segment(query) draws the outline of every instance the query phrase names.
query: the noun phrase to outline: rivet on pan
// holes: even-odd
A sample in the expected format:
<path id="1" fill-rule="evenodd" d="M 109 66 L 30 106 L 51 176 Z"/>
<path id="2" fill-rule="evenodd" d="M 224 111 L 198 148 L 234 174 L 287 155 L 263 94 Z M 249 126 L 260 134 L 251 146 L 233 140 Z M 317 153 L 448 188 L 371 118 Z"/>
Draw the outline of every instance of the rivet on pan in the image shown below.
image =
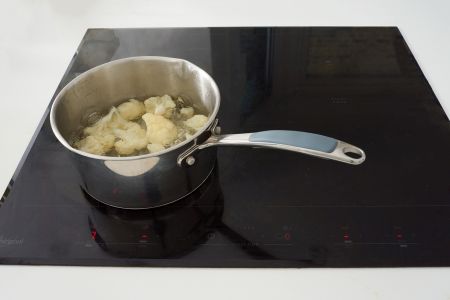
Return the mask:
<path id="1" fill-rule="evenodd" d="M 213 131 L 214 134 L 216 135 L 220 135 L 221 131 L 221 127 L 220 126 L 216 126 Z"/>
<path id="2" fill-rule="evenodd" d="M 186 159 L 186 163 L 191 166 L 195 164 L 196 159 L 192 156 L 188 156 Z"/>

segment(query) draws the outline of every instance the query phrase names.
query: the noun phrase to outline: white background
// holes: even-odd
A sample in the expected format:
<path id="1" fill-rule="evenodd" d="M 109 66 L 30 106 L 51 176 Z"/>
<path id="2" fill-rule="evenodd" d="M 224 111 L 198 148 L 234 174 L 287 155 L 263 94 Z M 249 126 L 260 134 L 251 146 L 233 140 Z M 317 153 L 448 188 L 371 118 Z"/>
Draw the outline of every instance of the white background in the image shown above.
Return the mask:
<path id="1" fill-rule="evenodd" d="M 283 25 L 288 26 L 370 26 L 383 25 L 399 27 L 446 112 L 450 114 L 450 85 L 448 81 L 450 66 L 450 7 L 447 1 L 430 0 L 426 1 L 362 0 L 296 1 L 292 0 L 254 1 L 235 0 L 157 1 L 80 0 L 68 1 L 51 0 L 43 1 L 0 1 L 0 191 L 4 190 L 86 29 L 92 27 L 138 27 Z M 43 267 L 0 266 L 0 299 L 30 298 L 61 299 L 99 298 L 128 299 L 137 296 L 148 298 L 228 299 L 232 298 L 253 299 L 427 299 L 450 299 L 450 270 L 446 268 L 434 269 L 415 269 L 267 270 L 236 270 L 186 269 Z"/>

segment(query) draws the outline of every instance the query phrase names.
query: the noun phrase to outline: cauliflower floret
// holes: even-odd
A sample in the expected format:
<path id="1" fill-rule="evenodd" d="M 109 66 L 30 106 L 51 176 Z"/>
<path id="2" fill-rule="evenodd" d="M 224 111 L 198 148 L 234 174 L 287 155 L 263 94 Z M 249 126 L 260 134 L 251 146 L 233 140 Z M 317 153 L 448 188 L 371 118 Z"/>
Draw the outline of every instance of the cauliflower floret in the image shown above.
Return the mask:
<path id="1" fill-rule="evenodd" d="M 108 126 L 111 129 L 109 130 L 119 129 L 126 130 L 134 126 L 137 123 L 130 121 L 128 121 L 122 117 L 122 116 L 118 111 L 118 110 L 114 108 L 115 110 L 113 114 L 111 116 Z"/>
<path id="2" fill-rule="evenodd" d="M 95 154 L 102 155 L 108 152 L 113 147 L 115 138 L 109 125 L 109 124 L 114 113 L 114 109 L 111 109 L 107 115 L 103 117 L 90 127 L 86 127 L 83 131 L 85 138 L 73 144 L 78 149 L 90 153 Z"/>
<path id="3" fill-rule="evenodd" d="M 115 107 L 113 107 L 108 114 L 103 117 L 91 126 L 87 127 L 83 130 L 84 135 L 89 135 L 100 136 L 108 134 L 112 134 L 112 130 L 116 128 L 122 129 L 126 129 L 134 122 L 130 122 L 124 119 Z"/>
<path id="4" fill-rule="evenodd" d="M 112 134 L 108 134 L 104 136 L 94 136 L 90 135 L 76 142 L 75 142 L 74 146 L 78 149 L 85 152 L 98 155 L 102 155 L 108 152 L 112 147 L 114 143 L 115 138 Z"/>
<path id="5" fill-rule="evenodd" d="M 195 115 L 184 122 L 185 125 L 190 128 L 195 130 L 196 131 L 203 127 L 206 123 L 208 120 L 208 118 L 206 116 L 198 114 L 199 115 Z"/>
<path id="6" fill-rule="evenodd" d="M 144 149 L 147 144 L 146 131 L 143 129 L 136 123 L 126 120 L 119 112 L 119 110 L 113 107 L 108 114 L 103 117 L 93 125 L 84 129 L 84 134 L 89 136 L 74 145 L 79 149 L 90 153 L 102 155 L 106 153 L 114 147 L 117 153 L 124 155 L 132 154 L 134 151 Z M 115 143 L 116 137 L 121 139 Z"/>
<path id="7" fill-rule="evenodd" d="M 120 114 L 124 119 L 129 120 L 134 120 L 140 118 L 145 112 L 145 107 L 143 103 L 139 101 L 134 99 L 130 99 L 129 101 L 121 104 L 117 107 L 117 109 Z"/>
<path id="8" fill-rule="evenodd" d="M 185 119 L 185 120 L 190 118 L 194 115 L 194 111 L 193 107 L 185 107 L 180 109 L 180 113 L 181 117 Z"/>
<path id="9" fill-rule="evenodd" d="M 112 116 L 115 112 L 115 108 L 113 107 L 109 112 L 109 113 L 100 119 L 91 126 L 87 127 L 83 130 L 84 135 L 96 135 L 100 136 L 104 134 L 108 134 L 112 132 L 111 131 L 109 127 L 109 123 L 111 120 Z"/>
<path id="10" fill-rule="evenodd" d="M 147 148 L 150 153 L 153 153 L 161 151 L 165 149 L 165 147 L 163 145 L 159 144 L 149 144 L 148 143 Z"/>
<path id="11" fill-rule="evenodd" d="M 147 143 L 146 131 L 140 127 L 137 123 L 129 122 L 128 129 L 113 129 L 115 136 L 121 139 L 114 144 L 115 149 L 118 154 L 127 155 L 131 154 L 137 150 L 140 150 L 146 147 Z"/>
<path id="12" fill-rule="evenodd" d="M 171 144 L 177 137 L 177 129 L 173 122 L 163 117 L 164 116 L 155 115 L 151 113 L 145 113 L 142 117 L 146 124 L 147 128 L 147 134 L 148 142 L 157 144 L 161 144 L 167 146 Z"/>
<path id="13" fill-rule="evenodd" d="M 101 142 L 104 148 L 105 152 L 105 153 L 109 151 L 113 147 L 115 139 L 115 136 L 112 134 L 107 134 L 109 133 L 102 135 L 101 136 L 97 135 L 95 137 L 97 140 Z"/>
<path id="14" fill-rule="evenodd" d="M 186 140 L 190 139 L 193 135 L 187 132 L 185 134 L 185 140 Z"/>
<path id="15" fill-rule="evenodd" d="M 145 108 L 148 113 L 152 113 L 152 114 L 164 116 L 165 118 L 169 118 L 171 117 L 176 106 L 176 105 L 173 100 L 169 95 L 165 95 L 161 97 L 151 97 L 144 101 Z"/>
<path id="16" fill-rule="evenodd" d="M 137 100 L 133 99 L 121 104 L 117 107 L 112 107 L 106 116 L 101 118 L 91 126 L 84 128 L 82 139 L 72 144 L 76 148 L 86 152 L 100 155 L 104 155 L 114 148 L 119 155 L 129 155 L 146 148 L 151 153 L 159 152 L 175 144 L 191 138 L 193 134 L 207 123 L 208 117 L 199 114 L 194 116 L 195 112 L 193 107 L 185 106 L 183 99 L 179 98 L 174 100 L 168 94 L 161 97 L 152 97 L 148 99 L 143 103 Z M 147 129 L 142 128 L 142 122 L 145 122 Z M 178 122 L 183 122 L 184 126 L 179 126 Z M 172 122 L 177 122 L 178 127 Z M 175 121 L 170 120 L 173 116 Z M 142 120 L 138 119 L 142 116 Z"/>

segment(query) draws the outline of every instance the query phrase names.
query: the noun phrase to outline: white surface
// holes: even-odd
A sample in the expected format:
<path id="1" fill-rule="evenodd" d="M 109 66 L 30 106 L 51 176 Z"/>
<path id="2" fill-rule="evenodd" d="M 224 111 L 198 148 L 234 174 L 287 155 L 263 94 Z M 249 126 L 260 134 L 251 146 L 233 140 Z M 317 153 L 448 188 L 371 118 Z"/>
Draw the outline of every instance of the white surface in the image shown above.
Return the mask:
<path id="1" fill-rule="evenodd" d="M 30 298 L 40 295 L 46 299 L 78 300 L 83 299 L 137 299 L 196 299 L 232 300 L 236 299 L 257 300 L 288 300 L 292 299 L 325 300 L 355 299 L 362 300 L 389 299 L 416 299 L 437 300 L 450 298 L 448 271 L 444 269 L 396 269 L 382 270 L 358 269 L 354 270 L 330 269 L 289 270 L 271 269 L 242 270 L 224 269 L 220 270 L 212 269 L 191 270 L 185 269 L 154 269 L 136 268 L 128 269 L 118 268 L 44 267 L 2 266 L 1 294 L 2 299 Z"/>
<path id="2" fill-rule="evenodd" d="M 268 25 L 317 26 L 367 26 L 386 25 L 399 27 L 446 112 L 450 113 L 450 85 L 448 81 L 450 66 L 450 26 L 448 1 L 337 0 L 333 1 L 297 1 L 293 0 L 255 1 L 232 0 L 172 1 L 163 0 L 153 1 L 82 0 L 72 1 L 23 1 L 0 1 L 0 65 L 1 111 L 0 126 L 1 146 L 0 191 L 4 190 L 86 29 L 90 27 L 143 27 Z M 228 299 L 232 298 L 261 299 L 450 299 L 450 269 L 401 269 L 351 270 L 204 270 L 101 268 L 0 266 L 0 299 L 38 298 L 53 299 L 107 298 L 112 299 L 133 299 L 134 295 L 147 298 Z"/>

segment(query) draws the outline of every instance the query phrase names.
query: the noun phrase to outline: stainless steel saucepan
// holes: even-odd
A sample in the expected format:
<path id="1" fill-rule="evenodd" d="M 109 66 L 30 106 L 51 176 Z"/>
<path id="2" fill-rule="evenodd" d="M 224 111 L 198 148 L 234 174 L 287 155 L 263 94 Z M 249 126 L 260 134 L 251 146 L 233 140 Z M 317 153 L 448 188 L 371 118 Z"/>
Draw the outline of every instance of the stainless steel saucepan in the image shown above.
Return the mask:
<path id="1" fill-rule="evenodd" d="M 220 103 L 219 89 L 213 79 L 204 71 L 195 65 L 185 60 L 174 58 L 146 56 L 121 59 L 98 66 L 80 75 L 64 87 L 56 97 L 51 109 L 50 119 L 53 132 L 61 143 L 72 152 L 83 181 L 82 189 L 100 202 L 119 208 L 139 209 L 157 207 L 179 200 L 193 191 L 204 182 L 213 169 L 216 158 L 215 146 L 242 146 L 261 147 L 292 151 L 318 157 L 355 165 L 361 164 L 366 158 L 363 150 L 347 143 L 317 134 L 295 131 L 273 130 L 251 133 L 221 135 L 216 118 Z M 190 105 L 210 117 L 205 126 L 189 139 L 175 146 L 158 153 L 126 157 L 114 157 L 94 155 L 73 148 L 69 143 L 73 133 L 78 131 L 81 125 L 86 123 L 86 118 L 94 112 L 106 112 L 113 106 L 131 98 L 143 99 L 150 96 L 168 94 L 174 97 L 180 96 Z"/>

